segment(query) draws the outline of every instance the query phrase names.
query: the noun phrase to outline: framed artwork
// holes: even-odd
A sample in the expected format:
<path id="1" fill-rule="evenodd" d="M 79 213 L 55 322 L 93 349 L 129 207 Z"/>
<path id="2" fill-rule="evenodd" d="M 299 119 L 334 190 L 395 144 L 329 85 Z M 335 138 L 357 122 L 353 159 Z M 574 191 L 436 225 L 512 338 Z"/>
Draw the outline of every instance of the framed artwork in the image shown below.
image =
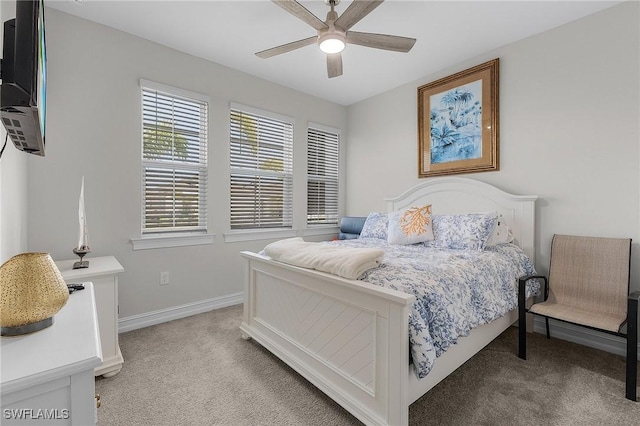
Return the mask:
<path id="1" fill-rule="evenodd" d="M 424 177 L 499 170 L 499 107 L 498 102 L 499 58 L 422 86 L 418 88 L 418 140 L 419 177 Z"/>

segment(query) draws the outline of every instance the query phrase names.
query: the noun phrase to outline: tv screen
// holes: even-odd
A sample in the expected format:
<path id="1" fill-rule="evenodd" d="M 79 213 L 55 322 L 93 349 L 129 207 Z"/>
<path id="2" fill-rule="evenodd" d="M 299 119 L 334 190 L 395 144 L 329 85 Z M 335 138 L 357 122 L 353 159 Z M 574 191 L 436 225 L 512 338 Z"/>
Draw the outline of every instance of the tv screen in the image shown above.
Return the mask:
<path id="1" fill-rule="evenodd" d="M 16 148 L 28 153 L 44 156 L 46 119 L 46 46 L 44 8 L 44 0 L 17 0 L 16 5 L 16 18 L 4 22 L 4 33 L 2 75 L 2 84 L 0 88 L 0 114 L 1 120 Z"/>

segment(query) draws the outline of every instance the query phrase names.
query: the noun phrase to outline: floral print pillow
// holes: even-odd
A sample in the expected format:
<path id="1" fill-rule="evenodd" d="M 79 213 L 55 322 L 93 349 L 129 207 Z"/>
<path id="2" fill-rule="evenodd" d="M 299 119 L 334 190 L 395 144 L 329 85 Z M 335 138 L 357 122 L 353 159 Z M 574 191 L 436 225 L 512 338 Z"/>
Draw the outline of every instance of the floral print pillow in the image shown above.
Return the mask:
<path id="1" fill-rule="evenodd" d="M 391 244 L 401 244 L 403 245 L 421 243 L 427 241 L 433 240 L 434 236 L 432 228 L 431 205 L 426 205 L 418 207 L 413 207 L 389 213 L 388 218 L 388 242 Z"/>
<path id="2" fill-rule="evenodd" d="M 387 213 L 371 212 L 367 217 L 363 226 L 362 230 L 360 234 L 360 238 L 373 238 L 387 240 L 388 217 Z"/>
<path id="3" fill-rule="evenodd" d="M 465 215 L 441 215 L 433 217 L 433 232 L 436 240 L 432 243 L 427 242 L 426 244 L 432 247 L 469 250 L 484 250 L 491 235 L 497 223 L 497 215 L 481 214 L 469 214 Z"/>

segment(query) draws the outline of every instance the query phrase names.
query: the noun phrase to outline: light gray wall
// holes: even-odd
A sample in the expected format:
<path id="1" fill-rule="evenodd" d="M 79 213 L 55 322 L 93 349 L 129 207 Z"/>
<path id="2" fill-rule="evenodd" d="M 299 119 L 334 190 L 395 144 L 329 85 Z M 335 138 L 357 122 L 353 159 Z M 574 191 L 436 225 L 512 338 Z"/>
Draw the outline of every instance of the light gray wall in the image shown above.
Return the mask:
<path id="1" fill-rule="evenodd" d="M 0 162 L 0 265 L 11 257 L 27 250 L 27 155 L 15 148 L 9 139 Z M 0 1 L 0 23 L 15 17 L 15 1 Z M 0 126 L 0 143 L 4 144 L 6 133 L 4 126 Z M 3 31 L 0 31 L 0 46 L 2 45 Z"/>
<path id="2" fill-rule="evenodd" d="M 464 176 L 490 183 L 515 194 L 535 194 L 541 198 L 537 203 L 536 261 L 539 272 L 547 272 L 551 239 L 554 233 L 633 238 L 632 287 L 640 290 L 640 174 L 639 141 L 640 135 L 639 2 L 628 2 L 555 29 L 503 47 L 432 75 L 348 107 L 347 186 L 347 215 L 365 215 L 370 211 L 385 211 L 384 198 L 398 195 L 420 181 L 417 176 L 417 87 L 494 58 L 500 57 L 500 171 L 469 174 Z"/>
<path id="3" fill-rule="evenodd" d="M 346 213 L 364 215 L 372 210 L 384 210 L 384 197 L 394 196 L 420 181 L 417 177 L 417 87 L 495 57 L 501 57 L 500 135 L 501 171 L 467 175 L 515 193 L 540 195 L 537 211 L 537 266 L 545 273 L 552 233 L 628 236 L 639 242 L 640 198 L 638 4 L 633 1 L 505 47 L 346 108 L 311 97 L 105 27 L 48 9 L 49 87 L 47 157 L 28 157 L 28 221 L 24 190 L 13 189 L 25 181 L 24 155 L 2 158 L 0 215 L 3 259 L 25 249 L 22 236 L 28 228 L 28 249 L 49 251 L 56 260 L 73 258 L 71 251 L 77 239 L 77 201 L 81 178 L 84 174 L 92 256 L 115 255 L 125 267 L 120 283 L 120 318 L 242 291 L 239 250 L 258 250 L 270 241 L 225 244 L 221 234 L 228 229 L 228 102 L 235 101 L 295 117 L 297 126 L 304 128 L 308 119 L 342 129 L 346 146 Z M 139 94 L 138 81 L 140 77 L 210 95 L 212 101 L 210 115 L 210 228 L 217 236 L 214 245 L 139 251 L 132 251 L 129 239 L 140 235 L 140 196 L 141 190 Z M 634 244 L 633 286 L 637 289 L 640 263 L 638 244 Z M 296 194 L 304 193 L 303 166 L 296 171 Z M 303 227 L 303 198 L 296 203 L 296 227 Z M 159 271 L 171 272 L 171 285 L 158 286 Z M 304 132 L 296 133 L 297 153 L 304 144 Z M 18 168 L 6 179 L 5 165 Z M 5 237 L 16 226 L 21 229 L 17 236 Z"/>
<path id="4" fill-rule="evenodd" d="M 115 255 L 126 270 L 120 277 L 119 297 L 121 318 L 244 291 L 239 250 L 261 250 L 270 240 L 225 244 L 222 234 L 229 229 L 229 108 L 229 103 L 233 101 L 295 118 L 294 159 L 296 166 L 294 173 L 294 227 L 303 229 L 306 218 L 306 125 L 311 121 L 346 130 L 346 108 L 265 81 L 248 75 L 52 9 L 47 9 L 47 36 L 49 68 L 47 153 L 45 159 L 29 159 L 29 249 L 49 251 L 55 260 L 71 259 L 77 240 L 77 212 L 81 177 L 85 175 L 85 202 L 92 256 Z M 215 244 L 210 245 L 133 251 L 129 239 L 140 237 L 141 217 L 141 108 L 139 78 L 147 79 L 210 96 L 209 161 L 209 232 L 216 234 Z M 171 284 L 159 287 L 160 271 L 170 271 Z"/>

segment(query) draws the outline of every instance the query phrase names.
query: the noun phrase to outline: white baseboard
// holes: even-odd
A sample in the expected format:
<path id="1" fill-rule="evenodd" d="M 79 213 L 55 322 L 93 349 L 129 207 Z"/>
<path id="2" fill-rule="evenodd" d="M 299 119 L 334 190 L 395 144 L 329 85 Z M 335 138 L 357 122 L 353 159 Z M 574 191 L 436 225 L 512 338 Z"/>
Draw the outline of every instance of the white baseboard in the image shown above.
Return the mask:
<path id="1" fill-rule="evenodd" d="M 244 292 L 233 294 L 200 301 L 118 319 L 118 332 L 122 333 L 205 312 L 243 303 L 244 299 Z M 624 338 L 558 321 L 550 320 L 551 337 L 569 341 L 618 355 L 626 356 L 626 342 Z M 534 331 L 545 335 L 546 331 L 544 318 L 534 315 Z M 640 343 L 638 349 L 638 359 L 640 359 Z"/>
<path id="2" fill-rule="evenodd" d="M 184 318 L 189 316 L 243 303 L 244 299 L 244 292 L 241 292 L 233 294 L 219 297 L 200 301 L 182 305 L 145 313 L 118 319 L 118 332 L 121 333 L 162 323 L 177 319 Z"/>
<path id="3" fill-rule="evenodd" d="M 557 338 L 565 340 L 626 357 L 626 339 L 621 337 L 605 333 L 563 322 L 555 321 L 550 319 L 550 330 L 551 338 Z M 544 317 L 534 316 L 534 331 L 547 335 Z M 640 343 L 637 351 L 640 360 Z"/>

